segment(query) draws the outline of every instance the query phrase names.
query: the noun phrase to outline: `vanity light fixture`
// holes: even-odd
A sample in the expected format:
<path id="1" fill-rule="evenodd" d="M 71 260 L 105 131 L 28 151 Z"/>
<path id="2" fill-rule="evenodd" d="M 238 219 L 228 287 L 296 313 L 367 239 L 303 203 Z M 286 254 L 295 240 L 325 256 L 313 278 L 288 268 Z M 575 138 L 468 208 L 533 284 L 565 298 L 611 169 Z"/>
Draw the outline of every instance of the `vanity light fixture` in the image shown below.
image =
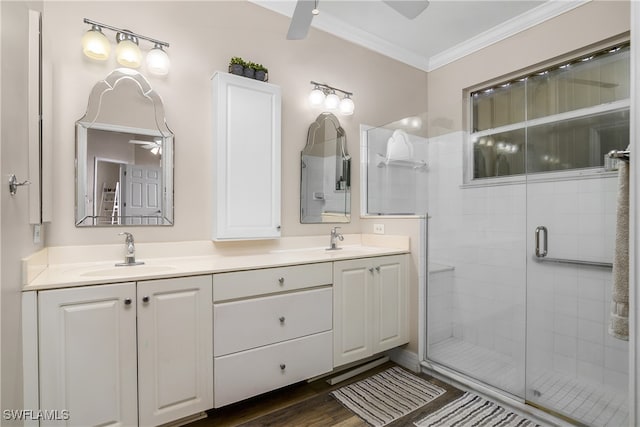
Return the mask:
<path id="1" fill-rule="evenodd" d="M 139 68 L 142 62 L 142 53 L 139 46 L 139 40 L 145 40 L 153 43 L 154 47 L 147 53 L 146 64 L 150 73 L 162 76 L 168 73 L 170 65 L 169 57 L 164 49 L 169 47 L 168 43 L 141 35 L 128 30 L 119 28 L 104 24 L 84 18 L 84 23 L 91 25 L 91 29 L 82 37 L 83 53 L 89 58 L 97 60 L 104 60 L 108 59 L 111 48 L 109 41 L 102 31 L 106 29 L 116 32 L 116 37 L 117 45 L 116 50 L 117 62 L 121 65 L 131 68 Z"/>
<path id="2" fill-rule="evenodd" d="M 309 101 L 312 107 L 317 107 L 322 106 L 329 111 L 337 111 L 343 115 L 352 115 L 355 109 L 355 105 L 352 99 L 353 93 L 324 84 L 312 81 L 310 83 L 315 86 L 309 95 Z M 342 99 L 335 93 L 339 92 L 344 95 Z"/>

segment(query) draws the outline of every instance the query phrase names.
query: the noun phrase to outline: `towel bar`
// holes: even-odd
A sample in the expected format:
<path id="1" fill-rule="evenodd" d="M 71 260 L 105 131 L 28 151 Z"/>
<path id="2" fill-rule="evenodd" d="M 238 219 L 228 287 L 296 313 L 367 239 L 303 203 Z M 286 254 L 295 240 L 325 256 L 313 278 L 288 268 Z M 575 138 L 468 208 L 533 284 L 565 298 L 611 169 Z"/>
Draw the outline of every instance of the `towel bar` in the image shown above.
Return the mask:
<path id="1" fill-rule="evenodd" d="M 567 259 L 552 258 L 542 257 L 535 257 L 536 261 L 543 263 L 569 264 L 573 265 L 588 266 L 612 269 L 614 265 L 611 263 L 592 261 L 575 260 Z"/>
<path id="2" fill-rule="evenodd" d="M 630 159 L 630 151 L 628 150 L 613 150 L 608 153 L 608 157 L 625 161 L 629 161 Z"/>

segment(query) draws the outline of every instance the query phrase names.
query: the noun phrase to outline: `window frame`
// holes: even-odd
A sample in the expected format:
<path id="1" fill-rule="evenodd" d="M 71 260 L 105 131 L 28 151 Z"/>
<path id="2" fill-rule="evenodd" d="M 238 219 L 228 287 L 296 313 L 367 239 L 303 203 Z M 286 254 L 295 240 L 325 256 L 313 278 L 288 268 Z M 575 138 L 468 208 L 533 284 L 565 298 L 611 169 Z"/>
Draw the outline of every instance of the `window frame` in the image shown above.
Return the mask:
<path id="1" fill-rule="evenodd" d="M 462 187 L 476 187 L 519 184 L 529 181 L 538 182 L 589 178 L 599 178 L 607 176 L 614 176 L 618 172 L 605 170 L 603 166 L 590 167 L 556 171 L 538 172 L 526 172 L 527 159 L 525 154 L 525 173 L 494 177 L 474 178 L 474 141 L 479 138 L 510 131 L 526 129 L 536 126 L 561 122 L 562 121 L 589 117 L 595 115 L 630 110 L 630 97 L 625 99 L 596 105 L 528 120 L 526 116 L 526 104 L 524 121 L 473 132 L 474 120 L 474 109 L 473 94 L 493 87 L 500 86 L 500 82 L 521 80 L 542 72 L 549 71 L 568 61 L 576 61 L 583 57 L 600 53 L 617 47 L 629 45 L 629 38 L 622 38 L 606 44 L 602 44 L 596 48 L 586 49 L 565 56 L 552 62 L 548 61 L 532 71 L 531 69 L 511 74 L 511 78 L 494 79 L 490 82 L 467 89 L 463 91 L 466 102 L 466 119 L 467 129 L 464 133 L 463 150 L 463 182 Z"/>

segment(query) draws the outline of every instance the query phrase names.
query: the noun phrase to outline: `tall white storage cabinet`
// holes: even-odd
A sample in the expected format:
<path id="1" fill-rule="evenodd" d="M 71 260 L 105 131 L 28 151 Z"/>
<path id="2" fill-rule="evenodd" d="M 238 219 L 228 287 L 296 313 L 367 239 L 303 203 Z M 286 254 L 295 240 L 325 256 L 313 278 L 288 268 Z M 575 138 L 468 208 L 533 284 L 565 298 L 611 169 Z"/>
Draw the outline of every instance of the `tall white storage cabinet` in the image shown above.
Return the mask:
<path id="1" fill-rule="evenodd" d="M 279 237 L 281 220 L 280 210 L 281 176 L 281 89 L 275 85 L 231 74 L 216 72 L 212 78 L 213 82 L 214 192 L 213 240 L 266 239 Z"/>

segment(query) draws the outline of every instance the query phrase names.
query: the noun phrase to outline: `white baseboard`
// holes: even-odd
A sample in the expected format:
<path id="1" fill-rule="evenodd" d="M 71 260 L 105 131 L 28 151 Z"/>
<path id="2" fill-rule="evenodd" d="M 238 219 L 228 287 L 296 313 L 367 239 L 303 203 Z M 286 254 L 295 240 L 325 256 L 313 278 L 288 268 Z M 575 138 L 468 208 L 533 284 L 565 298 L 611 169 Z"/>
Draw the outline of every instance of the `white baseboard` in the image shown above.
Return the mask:
<path id="1" fill-rule="evenodd" d="M 389 358 L 393 362 L 405 368 L 417 373 L 420 372 L 421 368 L 420 362 L 417 353 L 409 351 L 400 347 L 389 350 L 385 353 Z"/>

